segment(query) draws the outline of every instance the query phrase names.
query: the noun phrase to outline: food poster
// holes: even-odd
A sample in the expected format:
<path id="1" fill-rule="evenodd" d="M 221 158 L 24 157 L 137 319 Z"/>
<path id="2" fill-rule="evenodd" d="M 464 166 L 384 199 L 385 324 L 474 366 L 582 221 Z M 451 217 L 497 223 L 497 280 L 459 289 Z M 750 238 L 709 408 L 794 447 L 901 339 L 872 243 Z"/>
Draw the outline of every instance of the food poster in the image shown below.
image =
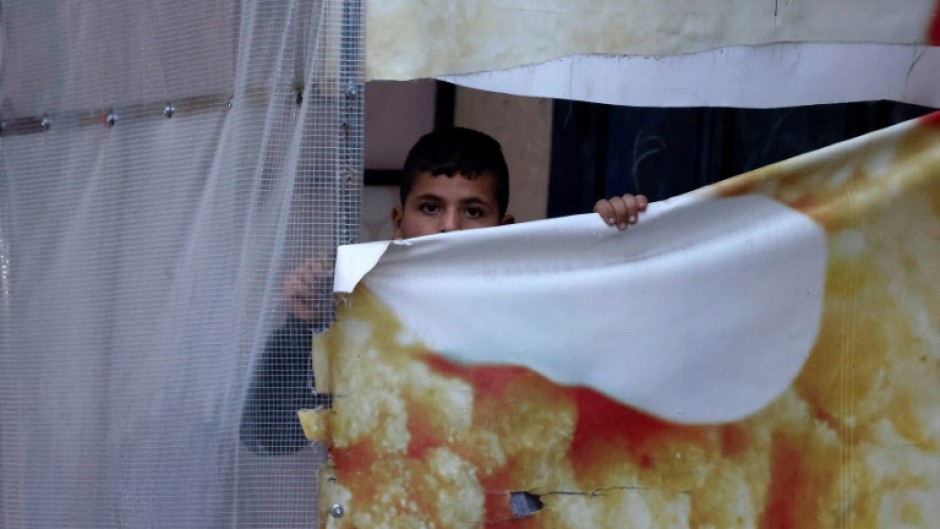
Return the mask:
<path id="1" fill-rule="evenodd" d="M 588 2 L 576 0 L 460 0 L 370 0 L 366 7 L 365 75 L 368 80 L 400 80 L 435 78 L 469 88 L 532 97 L 554 98 L 626 106 L 678 107 L 697 106 L 772 108 L 852 101 L 890 100 L 940 108 L 940 0 L 817 0 L 812 2 L 732 0 L 595 0 Z"/>
<path id="2" fill-rule="evenodd" d="M 403 80 L 504 69 L 578 55 L 643 56 L 665 57 L 740 46 L 759 46 L 774 43 L 856 44 L 873 49 L 879 45 L 902 46 L 939 45 L 940 41 L 940 2 L 936 0 L 818 0 L 814 2 L 731 0 L 594 0 L 590 2 L 575 0 L 502 0 L 498 2 L 482 0 L 369 0 L 366 7 L 366 77 L 371 80 L 384 79 Z M 791 73 L 798 73 L 799 55 L 788 60 Z M 699 83 L 706 84 L 714 81 L 704 77 Z"/>
<path id="3" fill-rule="evenodd" d="M 329 446 L 329 462 L 320 472 L 321 522 L 329 528 L 443 528 L 492 526 L 528 528 L 864 528 L 937 527 L 940 513 L 940 114 L 934 114 L 777 164 L 653 205 L 637 225 L 619 233 L 592 214 L 509 226 L 341 248 L 336 273 L 337 322 L 313 344 L 318 390 L 333 394 L 332 408 L 299 412 L 307 435 Z"/>

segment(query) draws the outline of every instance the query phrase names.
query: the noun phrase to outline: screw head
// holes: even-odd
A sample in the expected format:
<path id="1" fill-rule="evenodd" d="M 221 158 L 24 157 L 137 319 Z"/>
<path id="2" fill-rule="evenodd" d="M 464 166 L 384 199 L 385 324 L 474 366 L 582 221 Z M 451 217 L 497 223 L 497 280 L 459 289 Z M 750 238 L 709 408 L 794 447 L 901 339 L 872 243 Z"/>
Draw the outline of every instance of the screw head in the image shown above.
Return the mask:
<path id="1" fill-rule="evenodd" d="M 116 122 L 117 118 L 116 114 L 112 111 L 110 111 L 106 117 L 106 121 L 109 126 L 113 126 Z"/>
<path id="2" fill-rule="evenodd" d="M 51 122 L 48 116 L 44 116 L 40 124 L 43 131 L 47 131 L 49 130 L 51 126 Z"/>
<path id="3" fill-rule="evenodd" d="M 336 503 L 331 506 L 330 515 L 335 518 L 341 518 L 344 514 L 344 509 L 342 505 L 338 503 Z"/>
<path id="4" fill-rule="evenodd" d="M 345 88 L 344 93 L 347 99 L 353 99 L 357 97 L 359 92 L 356 83 L 349 83 Z"/>
<path id="5" fill-rule="evenodd" d="M 168 103 L 167 103 L 163 109 L 163 113 L 167 118 L 171 118 L 175 112 L 175 108 L 172 104 Z"/>

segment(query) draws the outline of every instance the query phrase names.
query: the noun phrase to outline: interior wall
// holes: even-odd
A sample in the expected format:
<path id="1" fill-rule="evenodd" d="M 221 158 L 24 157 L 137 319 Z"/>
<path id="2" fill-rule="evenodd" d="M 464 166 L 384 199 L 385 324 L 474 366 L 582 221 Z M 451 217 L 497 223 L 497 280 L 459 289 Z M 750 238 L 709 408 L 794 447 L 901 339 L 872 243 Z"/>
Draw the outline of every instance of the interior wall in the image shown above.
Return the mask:
<path id="1" fill-rule="evenodd" d="M 511 176 L 509 212 L 515 215 L 518 222 L 545 218 L 547 207 L 552 125 L 552 99 L 522 97 L 458 87 L 455 99 L 455 125 L 476 129 L 491 135 L 502 144 Z"/>

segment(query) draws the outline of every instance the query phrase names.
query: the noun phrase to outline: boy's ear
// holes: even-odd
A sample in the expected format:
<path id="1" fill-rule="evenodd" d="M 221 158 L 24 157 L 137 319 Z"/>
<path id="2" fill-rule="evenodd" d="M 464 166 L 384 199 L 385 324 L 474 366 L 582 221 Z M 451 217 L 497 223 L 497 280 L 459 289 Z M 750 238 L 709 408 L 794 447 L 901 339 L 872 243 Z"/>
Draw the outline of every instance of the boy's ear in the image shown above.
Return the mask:
<path id="1" fill-rule="evenodd" d="M 403 219 L 403 210 L 401 205 L 395 205 L 391 212 L 391 219 L 393 227 L 393 238 L 398 239 L 402 238 L 401 228 L 401 224 Z"/>
<path id="2" fill-rule="evenodd" d="M 500 225 L 505 225 L 514 224 L 515 220 L 514 216 L 510 214 L 506 214 L 502 219 L 500 222 Z"/>

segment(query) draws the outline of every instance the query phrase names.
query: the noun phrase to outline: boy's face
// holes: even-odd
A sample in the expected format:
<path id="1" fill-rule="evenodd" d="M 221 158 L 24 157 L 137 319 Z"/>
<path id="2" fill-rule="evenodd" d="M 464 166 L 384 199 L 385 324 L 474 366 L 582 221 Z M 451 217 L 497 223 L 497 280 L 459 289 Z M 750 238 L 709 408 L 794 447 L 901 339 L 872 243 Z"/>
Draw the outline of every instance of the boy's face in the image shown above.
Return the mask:
<path id="1" fill-rule="evenodd" d="M 498 203 L 495 194 L 495 180 L 492 175 L 486 174 L 467 179 L 460 172 L 449 177 L 445 175 L 434 176 L 429 172 L 423 172 L 418 174 L 404 204 L 396 206 L 392 212 L 392 218 L 395 238 L 409 238 L 452 231 L 489 227 L 512 223 L 514 219 L 511 215 L 500 216 Z"/>

